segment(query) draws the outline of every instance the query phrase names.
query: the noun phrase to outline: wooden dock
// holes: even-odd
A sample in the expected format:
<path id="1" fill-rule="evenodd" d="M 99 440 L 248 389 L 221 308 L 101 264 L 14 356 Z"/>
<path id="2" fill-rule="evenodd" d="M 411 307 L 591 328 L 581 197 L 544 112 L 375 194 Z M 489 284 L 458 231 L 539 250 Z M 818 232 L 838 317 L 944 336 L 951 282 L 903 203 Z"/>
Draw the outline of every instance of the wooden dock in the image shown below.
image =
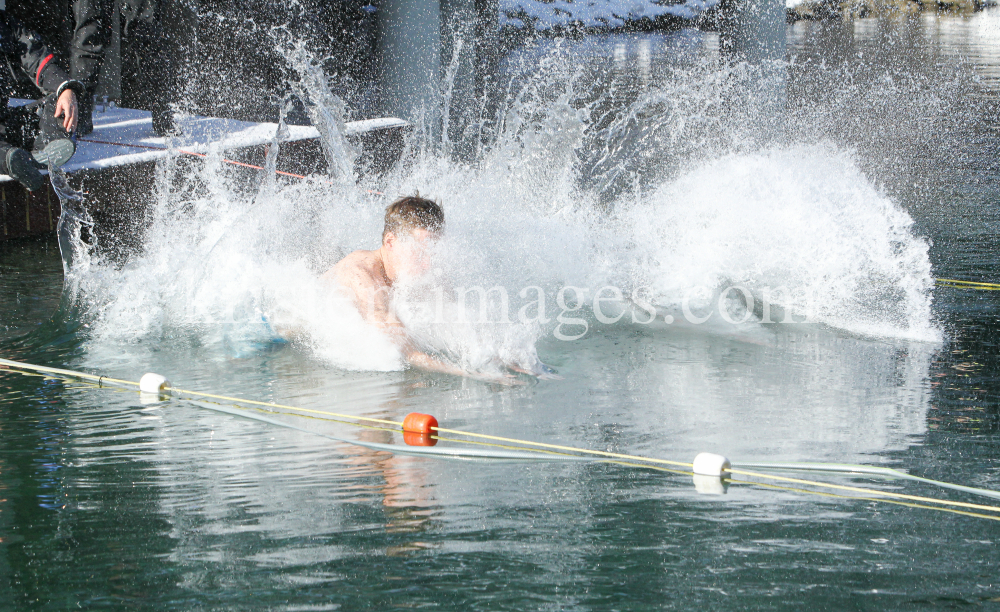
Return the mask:
<path id="1" fill-rule="evenodd" d="M 0 240 L 30 236 L 54 231 L 61 211 L 59 200 L 51 188 L 35 193 L 30 192 L 14 181 L 0 182 Z"/>

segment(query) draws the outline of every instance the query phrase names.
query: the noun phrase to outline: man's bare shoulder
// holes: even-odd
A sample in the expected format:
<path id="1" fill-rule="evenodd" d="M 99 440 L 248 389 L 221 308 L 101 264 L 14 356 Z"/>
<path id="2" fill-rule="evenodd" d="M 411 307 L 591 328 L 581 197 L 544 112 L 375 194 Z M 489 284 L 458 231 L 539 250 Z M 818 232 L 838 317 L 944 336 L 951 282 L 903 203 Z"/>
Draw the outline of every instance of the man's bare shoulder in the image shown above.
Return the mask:
<path id="1" fill-rule="evenodd" d="M 382 274 L 378 250 L 358 250 L 349 254 L 322 275 L 323 280 L 335 281 L 345 286 L 351 286 L 359 284 L 368 285 L 380 283 Z"/>

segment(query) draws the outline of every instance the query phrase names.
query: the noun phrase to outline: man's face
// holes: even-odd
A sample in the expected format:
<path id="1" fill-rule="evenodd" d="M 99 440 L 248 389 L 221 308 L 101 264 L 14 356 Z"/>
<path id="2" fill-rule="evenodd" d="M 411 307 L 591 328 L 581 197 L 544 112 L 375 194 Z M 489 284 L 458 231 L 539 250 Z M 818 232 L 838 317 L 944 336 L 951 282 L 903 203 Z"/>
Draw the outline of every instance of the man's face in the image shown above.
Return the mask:
<path id="1" fill-rule="evenodd" d="M 393 259 L 393 267 L 400 276 L 419 276 L 428 270 L 431 264 L 429 250 L 433 242 L 439 235 L 422 228 L 415 228 L 406 235 L 395 237 L 389 244 L 389 250 Z"/>

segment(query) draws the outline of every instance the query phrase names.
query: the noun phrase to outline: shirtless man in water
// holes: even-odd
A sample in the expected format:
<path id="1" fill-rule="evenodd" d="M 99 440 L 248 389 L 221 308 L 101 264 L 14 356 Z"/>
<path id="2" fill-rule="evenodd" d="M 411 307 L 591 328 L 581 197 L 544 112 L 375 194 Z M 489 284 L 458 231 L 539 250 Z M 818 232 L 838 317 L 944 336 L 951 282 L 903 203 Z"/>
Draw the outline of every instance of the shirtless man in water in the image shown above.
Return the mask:
<path id="1" fill-rule="evenodd" d="M 390 290 L 401 275 L 416 275 L 425 272 L 430 265 L 426 251 L 429 241 L 435 240 L 444 229 L 444 214 L 440 206 L 432 201 L 415 195 L 398 199 L 387 208 L 381 246 L 374 250 L 357 250 L 348 255 L 323 275 L 322 279 L 336 282 L 349 296 L 364 319 L 390 336 L 411 365 L 427 370 L 459 375 L 469 374 L 416 349 L 408 337 L 402 323 L 392 311 Z"/>

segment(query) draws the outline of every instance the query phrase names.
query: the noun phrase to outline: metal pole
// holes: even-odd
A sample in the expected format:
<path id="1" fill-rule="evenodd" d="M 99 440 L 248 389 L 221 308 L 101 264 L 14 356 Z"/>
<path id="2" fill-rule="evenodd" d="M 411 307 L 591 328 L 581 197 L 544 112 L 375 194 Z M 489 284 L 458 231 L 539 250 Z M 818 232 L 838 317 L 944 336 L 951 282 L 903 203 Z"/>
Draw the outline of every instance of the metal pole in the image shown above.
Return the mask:
<path id="1" fill-rule="evenodd" d="M 720 33 L 720 50 L 727 59 L 755 64 L 775 60 L 784 60 L 786 47 L 786 10 L 784 0 L 724 0 Z"/>
<path id="2" fill-rule="evenodd" d="M 422 115 L 428 126 L 436 133 L 439 129 L 441 100 L 440 84 L 442 43 L 441 30 L 441 8 L 439 0 L 388 0 L 379 4 L 377 49 L 381 63 L 380 83 L 381 113 L 414 121 Z"/>
<path id="3" fill-rule="evenodd" d="M 720 52 L 724 62 L 744 62 L 756 66 L 757 70 L 752 73 L 754 81 L 748 82 L 736 92 L 731 104 L 742 105 L 747 114 L 747 126 L 766 142 L 778 134 L 787 103 L 787 71 L 784 62 L 786 55 L 786 12 L 784 0 L 723 0 L 720 28 Z"/>
<path id="4" fill-rule="evenodd" d="M 445 68 L 443 76 L 442 89 L 446 106 L 443 110 L 446 114 L 443 118 L 445 152 L 462 156 L 468 153 L 468 129 L 475 120 L 479 104 L 476 92 L 477 53 L 476 36 L 476 4 L 474 0 L 440 0 L 442 21 L 442 64 Z"/>

